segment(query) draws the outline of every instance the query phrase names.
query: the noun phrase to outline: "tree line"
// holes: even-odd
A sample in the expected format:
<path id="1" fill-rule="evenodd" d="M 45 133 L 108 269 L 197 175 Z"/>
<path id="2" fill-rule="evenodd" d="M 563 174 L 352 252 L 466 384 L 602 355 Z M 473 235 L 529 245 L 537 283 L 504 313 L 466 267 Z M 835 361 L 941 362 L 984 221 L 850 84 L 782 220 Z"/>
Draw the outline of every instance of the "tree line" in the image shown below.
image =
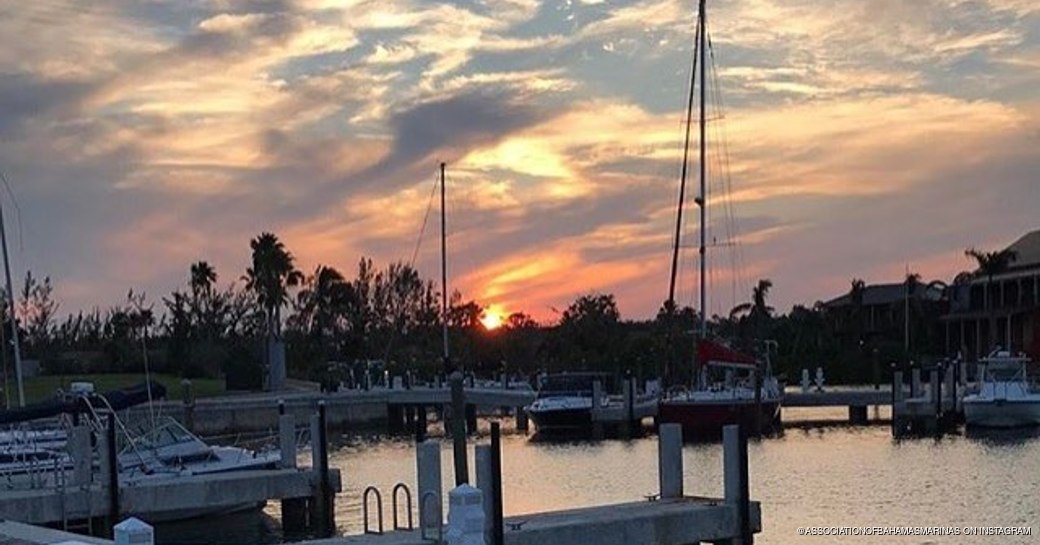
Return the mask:
<path id="1" fill-rule="evenodd" d="M 270 338 L 284 339 L 289 376 L 313 380 L 327 380 L 334 361 L 349 365 L 373 360 L 393 372 L 411 371 L 428 376 L 442 370 L 442 321 L 446 319 L 453 361 L 465 368 L 483 374 L 505 373 L 527 375 L 537 371 L 592 370 L 650 378 L 667 375 L 669 382 L 685 382 L 691 378 L 697 311 L 663 304 L 653 319 L 623 320 L 613 294 L 591 293 L 579 296 L 564 309 L 553 324 L 541 324 L 520 311 L 507 317 L 501 327 L 489 331 L 481 324 L 482 305 L 452 292 L 447 316 L 442 317 L 438 286 L 409 264 L 397 262 L 378 268 L 370 258 L 361 257 L 351 277 L 331 266 L 319 265 L 311 271 L 300 271 L 293 255 L 273 233 L 262 233 L 250 241 L 251 263 L 244 273 L 227 281 L 206 260 L 191 264 L 183 286 L 156 300 L 130 289 L 123 301 L 108 308 L 72 313 L 60 319 L 51 279 L 27 273 L 15 305 L 24 358 L 39 360 L 44 372 L 55 374 L 103 372 L 142 372 L 146 363 L 152 371 L 191 377 L 262 376 L 264 342 Z M 754 287 L 747 302 L 709 320 L 709 333 L 745 350 L 765 355 L 766 340 L 775 341 L 769 355 L 777 371 L 796 378 L 802 368 L 823 367 L 834 381 L 869 382 L 879 364 L 911 358 L 898 331 L 865 331 L 862 294 L 866 284 L 855 278 L 850 285 L 850 306 L 839 312 L 818 303 L 810 307 L 799 305 L 780 315 L 767 303 L 773 283 L 765 278 Z M 916 355 L 942 352 L 935 326 L 941 307 L 914 301 L 910 308 Z M 2 333 L 10 339 L 11 319 L 4 304 Z M 919 276 L 909 275 L 906 283 L 920 283 Z M 5 352 L 4 372 L 9 368 L 10 354 Z"/>

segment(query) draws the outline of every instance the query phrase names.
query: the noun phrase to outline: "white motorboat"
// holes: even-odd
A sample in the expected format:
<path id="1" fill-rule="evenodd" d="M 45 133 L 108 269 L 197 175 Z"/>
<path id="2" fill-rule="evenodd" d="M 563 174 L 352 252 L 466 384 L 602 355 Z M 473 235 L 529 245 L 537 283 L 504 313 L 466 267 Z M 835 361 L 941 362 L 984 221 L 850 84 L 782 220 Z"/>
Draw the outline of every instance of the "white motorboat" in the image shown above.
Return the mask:
<path id="1" fill-rule="evenodd" d="M 273 449 L 258 451 L 232 446 L 214 446 L 208 444 L 190 432 L 174 419 L 167 417 L 160 423 L 136 436 L 127 438 L 127 444 L 119 455 L 120 478 L 126 481 L 167 476 L 197 475 L 256 469 L 272 469 L 280 463 L 280 452 Z"/>
<path id="2" fill-rule="evenodd" d="M 1040 425 L 1040 392 L 1030 385 L 1027 374 L 1029 359 L 1023 355 L 1013 355 L 1007 351 L 996 351 L 980 361 L 980 382 L 978 392 L 965 396 L 962 401 L 965 421 L 968 426 L 1003 428 L 1034 426 Z"/>

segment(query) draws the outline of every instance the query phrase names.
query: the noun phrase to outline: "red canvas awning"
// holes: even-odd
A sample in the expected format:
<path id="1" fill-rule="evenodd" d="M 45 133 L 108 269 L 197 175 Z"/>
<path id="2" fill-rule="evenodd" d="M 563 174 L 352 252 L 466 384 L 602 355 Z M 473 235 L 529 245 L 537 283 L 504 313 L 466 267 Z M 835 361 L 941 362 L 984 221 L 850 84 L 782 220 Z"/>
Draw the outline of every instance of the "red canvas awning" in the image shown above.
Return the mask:
<path id="1" fill-rule="evenodd" d="M 739 352 L 719 343 L 706 340 L 699 340 L 697 348 L 697 361 L 699 365 L 705 365 L 710 363 L 717 364 L 741 364 L 754 366 L 757 365 L 757 360 L 752 356 Z"/>

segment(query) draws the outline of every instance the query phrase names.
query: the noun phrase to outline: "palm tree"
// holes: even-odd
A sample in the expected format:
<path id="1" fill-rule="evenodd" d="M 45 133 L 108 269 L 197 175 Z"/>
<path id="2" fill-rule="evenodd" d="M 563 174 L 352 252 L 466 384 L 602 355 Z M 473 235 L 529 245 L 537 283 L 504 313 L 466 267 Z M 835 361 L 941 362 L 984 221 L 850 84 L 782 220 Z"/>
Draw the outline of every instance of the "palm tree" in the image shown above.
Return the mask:
<path id="1" fill-rule="evenodd" d="M 353 287 L 336 269 L 319 264 L 312 276 L 307 279 L 306 286 L 298 295 L 297 304 L 304 327 L 323 342 L 326 336 L 335 330 L 338 322 L 345 317 L 354 299 Z"/>
<path id="2" fill-rule="evenodd" d="M 767 279 L 760 279 L 752 291 L 752 299 L 753 305 L 751 309 L 752 316 L 769 317 L 773 313 L 773 308 L 767 305 L 766 301 L 769 292 L 773 284 L 771 280 Z"/>
<path id="3" fill-rule="evenodd" d="M 985 252 L 979 251 L 974 248 L 965 249 L 965 256 L 974 259 L 978 266 L 977 274 L 985 275 L 987 282 L 983 288 L 984 302 L 984 309 L 988 317 L 989 327 L 989 337 L 992 342 L 997 337 L 995 316 L 992 311 L 990 299 L 991 286 L 994 276 L 1006 271 L 1017 258 L 1017 252 L 1008 249 L 992 252 Z"/>
<path id="4" fill-rule="evenodd" d="M 247 269 L 245 277 L 246 288 L 254 294 L 258 305 L 264 313 L 268 337 L 279 337 L 281 333 L 281 309 L 288 301 L 288 288 L 299 285 L 303 279 L 302 273 L 294 267 L 294 258 L 281 241 L 272 233 L 264 232 L 250 242 L 252 253 L 252 266 Z"/>
<path id="5" fill-rule="evenodd" d="M 210 294 L 217 279 L 217 274 L 213 266 L 205 261 L 199 261 L 191 265 L 190 272 L 190 286 L 197 299 L 200 294 Z"/>

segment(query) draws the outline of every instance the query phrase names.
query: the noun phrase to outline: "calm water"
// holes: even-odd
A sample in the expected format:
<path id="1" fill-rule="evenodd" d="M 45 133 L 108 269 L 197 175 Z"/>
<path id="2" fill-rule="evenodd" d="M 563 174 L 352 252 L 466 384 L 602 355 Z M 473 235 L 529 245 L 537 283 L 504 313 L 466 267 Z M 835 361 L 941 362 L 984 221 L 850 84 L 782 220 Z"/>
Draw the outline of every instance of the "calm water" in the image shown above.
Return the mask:
<path id="1" fill-rule="evenodd" d="M 788 428 L 782 436 L 754 442 L 749 447 L 752 498 L 762 502 L 764 531 L 757 538 L 757 544 L 824 543 L 889 543 L 926 544 L 1037 543 L 1040 530 L 1040 432 L 949 435 L 941 439 L 894 440 L 886 426 L 819 426 Z M 539 442 L 517 435 L 503 437 L 504 497 L 506 516 L 550 510 L 640 500 L 657 489 L 656 438 L 595 442 Z M 351 439 L 332 456 L 332 464 L 342 470 L 346 490 L 337 499 L 337 520 L 342 533 L 362 532 L 360 495 L 371 484 L 383 490 L 389 527 L 389 493 L 394 484 L 402 480 L 412 486 L 415 479 L 415 449 L 410 440 Z M 280 541 L 277 504 L 273 501 L 264 512 L 158 528 L 160 543 L 205 542 L 251 543 Z M 875 526 L 1034 526 L 1031 537 L 904 536 L 894 537 L 799 537 L 798 526 Z M 685 487 L 687 494 L 722 496 L 721 445 L 707 444 L 685 447 Z M 842 419 L 845 411 L 818 411 L 798 416 L 815 420 Z M 445 441 L 442 456 L 444 480 L 452 481 L 451 446 Z"/>

